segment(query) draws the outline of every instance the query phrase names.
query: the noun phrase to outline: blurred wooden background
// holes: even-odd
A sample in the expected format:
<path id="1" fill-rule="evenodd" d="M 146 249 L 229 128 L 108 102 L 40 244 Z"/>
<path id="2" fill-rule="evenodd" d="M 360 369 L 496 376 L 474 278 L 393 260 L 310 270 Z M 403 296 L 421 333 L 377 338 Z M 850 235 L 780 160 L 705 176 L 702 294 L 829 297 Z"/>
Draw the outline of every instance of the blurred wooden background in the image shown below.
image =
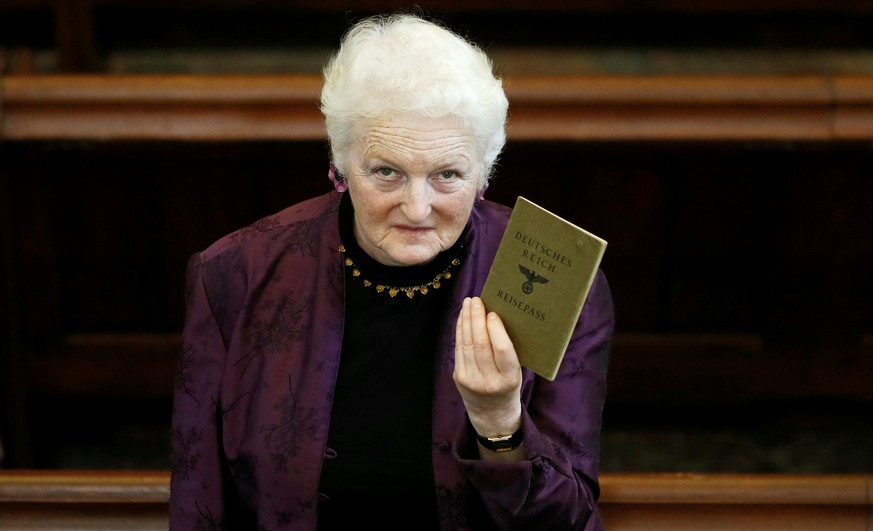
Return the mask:
<path id="1" fill-rule="evenodd" d="M 488 196 L 509 205 L 522 194 L 608 240 L 603 266 L 613 289 L 618 320 L 604 421 L 603 468 L 607 471 L 797 472 L 818 473 L 870 472 L 873 400 L 873 61 L 873 2 L 685 1 L 469 2 L 420 2 L 421 9 L 486 47 L 507 83 L 511 106 L 509 141 Z M 13 0 L 0 3 L 0 363 L 2 367 L 0 425 L 6 468 L 165 468 L 168 464 L 170 398 L 181 320 L 185 259 L 225 233 L 328 188 L 326 146 L 316 105 L 321 65 L 351 21 L 401 6 L 385 1 L 283 2 L 279 0 L 190 2 L 119 0 Z"/>

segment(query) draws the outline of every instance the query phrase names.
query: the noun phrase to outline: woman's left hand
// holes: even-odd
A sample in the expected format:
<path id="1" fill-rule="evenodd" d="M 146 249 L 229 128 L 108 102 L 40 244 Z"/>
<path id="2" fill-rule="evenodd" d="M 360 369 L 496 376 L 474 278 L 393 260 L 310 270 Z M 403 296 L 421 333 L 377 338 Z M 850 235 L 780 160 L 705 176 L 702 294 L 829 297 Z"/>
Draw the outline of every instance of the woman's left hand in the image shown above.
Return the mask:
<path id="1" fill-rule="evenodd" d="M 487 312 L 481 298 L 473 297 L 464 300 L 456 325 L 456 338 L 454 380 L 465 404 L 470 421 L 477 432 L 485 437 L 510 434 L 519 429 L 521 422 L 521 407 L 520 394 L 522 379 L 522 371 L 513 345 L 499 316 L 493 312 Z"/>

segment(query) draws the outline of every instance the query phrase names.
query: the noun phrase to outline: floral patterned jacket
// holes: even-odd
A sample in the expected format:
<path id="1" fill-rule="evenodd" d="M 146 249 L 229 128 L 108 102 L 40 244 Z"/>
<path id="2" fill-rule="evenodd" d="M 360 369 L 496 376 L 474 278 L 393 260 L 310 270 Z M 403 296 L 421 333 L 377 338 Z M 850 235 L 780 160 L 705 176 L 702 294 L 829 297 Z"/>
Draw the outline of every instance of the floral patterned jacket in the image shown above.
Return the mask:
<path id="1" fill-rule="evenodd" d="M 173 406 L 170 530 L 221 529 L 316 530 L 320 470 L 325 456 L 332 395 L 340 356 L 343 327 L 343 262 L 339 247 L 338 209 L 341 195 L 334 191 L 290 207 L 226 236 L 190 259 L 186 287 L 187 310 Z M 557 377 L 551 382 L 525 370 L 522 392 L 525 460 L 518 463 L 494 463 L 477 460 L 462 400 L 452 379 L 454 359 L 454 319 L 446 319 L 437 367 L 432 429 L 432 453 L 441 529 L 456 530 L 481 529 L 471 514 L 487 514 L 494 529 L 602 529 L 597 511 L 599 442 L 611 337 L 614 324 L 612 300 L 604 274 L 598 271 Z M 450 311 L 457 315 L 464 296 L 479 295 L 511 210 L 486 200 L 475 205 L 467 232 L 469 254 L 451 284 Z"/>

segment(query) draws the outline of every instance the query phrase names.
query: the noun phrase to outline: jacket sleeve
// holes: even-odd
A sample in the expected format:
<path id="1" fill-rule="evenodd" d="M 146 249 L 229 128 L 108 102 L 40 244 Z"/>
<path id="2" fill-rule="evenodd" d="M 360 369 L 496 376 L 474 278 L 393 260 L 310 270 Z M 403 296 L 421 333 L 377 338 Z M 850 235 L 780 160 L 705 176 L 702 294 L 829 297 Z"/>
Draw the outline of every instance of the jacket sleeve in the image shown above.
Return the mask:
<path id="1" fill-rule="evenodd" d="M 457 445 L 465 474 L 479 492 L 489 514 L 500 529 L 602 529 L 596 505 L 599 494 L 598 474 L 602 412 L 606 394 L 606 379 L 614 322 L 614 310 L 610 291 L 603 272 L 599 271 L 592 286 L 558 373 L 553 382 L 527 373 L 522 390 L 522 426 L 526 459 L 518 463 L 493 463 L 475 459 L 472 451 L 466 455 L 463 449 L 475 447 L 471 434 L 461 435 Z"/>
<path id="2" fill-rule="evenodd" d="M 219 393 L 226 351 L 204 284 L 203 264 L 198 254 L 189 260 L 186 281 L 186 316 L 175 384 L 171 431 L 171 458 L 170 530 L 217 529 L 224 516 L 223 493 L 225 489 L 223 476 Z"/>

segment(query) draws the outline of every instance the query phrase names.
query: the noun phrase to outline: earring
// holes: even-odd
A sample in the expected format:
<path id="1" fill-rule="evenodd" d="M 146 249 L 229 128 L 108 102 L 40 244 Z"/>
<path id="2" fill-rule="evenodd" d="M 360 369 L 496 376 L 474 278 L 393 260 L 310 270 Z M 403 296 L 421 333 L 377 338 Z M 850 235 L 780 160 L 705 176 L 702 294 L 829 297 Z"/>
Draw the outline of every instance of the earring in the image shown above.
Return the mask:
<path id="1" fill-rule="evenodd" d="M 328 176 L 337 192 L 341 193 L 346 191 L 348 189 L 348 185 L 344 178 L 338 171 L 336 167 L 333 162 L 331 162 L 329 168 Z"/>
<path id="2" fill-rule="evenodd" d="M 485 192 L 488 188 L 490 183 L 490 181 L 486 181 L 486 182 L 482 188 L 480 189 L 478 197 L 479 201 L 484 200 L 484 196 Z"/>

